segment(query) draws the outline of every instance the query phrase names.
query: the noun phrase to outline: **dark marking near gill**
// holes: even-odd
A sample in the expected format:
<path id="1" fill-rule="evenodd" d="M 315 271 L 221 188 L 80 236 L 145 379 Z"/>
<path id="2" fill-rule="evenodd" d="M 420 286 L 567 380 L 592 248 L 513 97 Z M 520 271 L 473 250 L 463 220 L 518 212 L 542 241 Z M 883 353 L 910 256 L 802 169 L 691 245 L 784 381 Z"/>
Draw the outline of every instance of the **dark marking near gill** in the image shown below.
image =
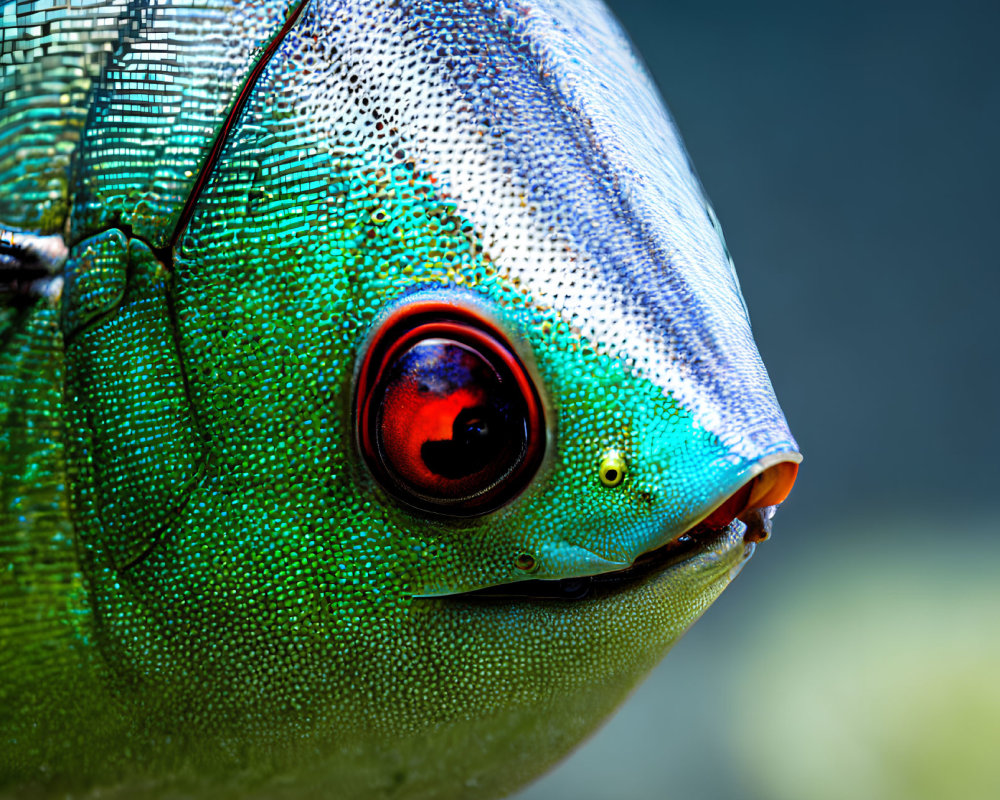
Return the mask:
<path id="1" fill-rule="evenodd" d="M 41 257 L 30 248 L 9 240 L 0 240 L 0 304 L 14 308 L 18 312 L 24 311 L 33 304 L 36 299 L 42 295 L 38 288 L 39 281 L 55 277 L 59 273 L 54 273 Z"/>
<path id="2" fill-rule="evenodd" d="M 0 351 L 3 351 L 28 321 L 34 309 L 44 296 L 40 282 L 56 277 L 58 273 L 38 254 L 29 247 L 8 239 L 0 238 L 0 308 L 5 309 L 4 315 L 0 320 Z"/>

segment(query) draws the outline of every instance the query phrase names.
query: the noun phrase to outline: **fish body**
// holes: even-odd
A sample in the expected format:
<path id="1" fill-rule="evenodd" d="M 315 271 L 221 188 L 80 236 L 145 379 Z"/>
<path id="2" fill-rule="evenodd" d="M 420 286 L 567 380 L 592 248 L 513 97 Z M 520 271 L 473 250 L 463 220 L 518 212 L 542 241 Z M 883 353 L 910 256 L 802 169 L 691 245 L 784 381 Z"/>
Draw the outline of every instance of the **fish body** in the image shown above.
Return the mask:
<path id="1" fill-rule="evenodd" d="M 618 24 L 599 2 L 235 2 L 203 1 L 38 7 L 6 2 L 0 122 L 0 419 L 0 735 L 0 792 L 49 794 L 100 787 L 103 793 L 369 797 L 500 797 L 555 763 L 611 712 L 740 570 L 791 487 L 800 457 L 757 353 L 731 259 L 669 116 Z"/>

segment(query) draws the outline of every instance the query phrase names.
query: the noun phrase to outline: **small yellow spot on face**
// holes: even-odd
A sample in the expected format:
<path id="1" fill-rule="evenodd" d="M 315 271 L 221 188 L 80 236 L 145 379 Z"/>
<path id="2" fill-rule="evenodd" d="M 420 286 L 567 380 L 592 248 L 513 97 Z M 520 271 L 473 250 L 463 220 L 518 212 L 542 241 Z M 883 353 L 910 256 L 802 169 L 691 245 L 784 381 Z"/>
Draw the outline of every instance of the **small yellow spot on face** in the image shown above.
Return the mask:
<path id="1" fill-rule="evenodd" d="M 520 553 L 515 559 L 515 567 L 520 570 L 527 572 L 533 572 L 537 567 L 537 561 L 534 556 L 529 553 Z"/>
<path id="2" fill-rule="evenodd" d="M 599 477 L 602 484 L 608 487 L 614 487 L 620 485 L 624 479 L 627 468 L 627 465 L 623 457 L 616 451 L 609 451 L 602 459 L 599 469 Z"/>

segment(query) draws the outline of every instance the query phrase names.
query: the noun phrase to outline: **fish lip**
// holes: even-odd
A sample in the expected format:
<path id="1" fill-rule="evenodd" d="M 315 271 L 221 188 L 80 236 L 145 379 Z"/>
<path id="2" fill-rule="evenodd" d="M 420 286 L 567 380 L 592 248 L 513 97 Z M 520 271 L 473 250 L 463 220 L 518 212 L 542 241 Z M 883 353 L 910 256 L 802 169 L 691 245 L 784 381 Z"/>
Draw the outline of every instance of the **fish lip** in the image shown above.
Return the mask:
<path id="1" fill-rule="evenodd" d="M 484 587 L 469 591 L 437 596 L 440 600 L 484 602 L 511 600 L 576 602 L 627 591 L 687 562 L 712 554 L 713 549 L 720 559 L 731 555 L 735 549 L 742 547 L 742 556 L 734 559 L 732 569 L 738 571 L 754 552 L 757 543 L 766 539 L 770 531 L 769 523 L 775 507 L 770 507 L 766 535 L 762 535 L 761 526 L 756 520 L 737 518 L 722 528 L 710 528 L 699 522 L 679 535 L 660 545 L 645 552 L 624 568 L 583 576 L 558 579 L 531 579 Z"/>

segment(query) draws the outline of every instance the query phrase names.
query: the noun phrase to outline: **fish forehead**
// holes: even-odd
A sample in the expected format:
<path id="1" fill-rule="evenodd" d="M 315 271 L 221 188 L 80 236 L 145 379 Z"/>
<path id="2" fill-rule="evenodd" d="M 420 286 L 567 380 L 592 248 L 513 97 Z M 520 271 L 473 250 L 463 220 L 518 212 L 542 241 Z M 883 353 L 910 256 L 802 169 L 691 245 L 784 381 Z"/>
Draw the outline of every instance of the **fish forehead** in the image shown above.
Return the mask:
<path id="1" fill-rule="evenodd" d="M 734 454 L 745 459 L 796 448 L 754 344 L 738 282 L 716 222 L 660 96 L 615 19 L 601 3 L 492 3 L 403 2 L 387 6 L 372 4 L 365 15 L 345 14 L 345 2 L 325 2 L 316 7 L 317 27 L 336 26 L 338 55 L 369 62 L 378 79 L 366 88 L 395 110 L 394 122 L 413 137 L 406 148 L 433 172 L 442 196 L 454 199 L 458 211 L 478 225 L 486 251 L 504 275 L 514 278 L 538 306 L 554 310 L 586 341 L 618 356 L 684 406 Z M 322 117 L 330 103 L 319 100 L 317 114 Z M 425 56 L 414 60 L 415 47 Z"/>
<path id="2" fill-rule="evenodd" d="M 354 75 L 369 75 L 367 86 L 352 86 L 319 64 L 303 71 L 303 101 L 332 144 L 349 148 L 353 134 L 360 145 L 359 120 L 344 120 L 351 93 L 365 92 L 383 103 L 411 153 L 433 174 L 442 195 L 478 227 L 485 252 L 542 307 L 554 310 L 587 342 L 618 355 L 690 411 L 703 426 L 744 459 L 795 447 L 755 347 L 734 271 L 710 209 L 660 96 L 615 19 L 600 2 L 462 2 L 322 0 L 309 4 L 281 49 L 329 53 L 328 63 L 354 64 Z M 117 216 L 154 246 L 163 246 L 223 124 L 249 57 L 280 25 L 285 2 L 227 4 L 213 0 L 195 9 L 189 2 L 152 14 L 139 35 L 150 41 L 128 58 L 129 48 L 99 84 L 77 180 L 74 240 L 99 230 Z M 236 28 L 251 32 L 238 48 L 219 49 Z M 193 102 L 175 103 L 177 92 L 186 85 Z M 175 47 L 175 27 L 184 34 L 182 50 Z"/>

